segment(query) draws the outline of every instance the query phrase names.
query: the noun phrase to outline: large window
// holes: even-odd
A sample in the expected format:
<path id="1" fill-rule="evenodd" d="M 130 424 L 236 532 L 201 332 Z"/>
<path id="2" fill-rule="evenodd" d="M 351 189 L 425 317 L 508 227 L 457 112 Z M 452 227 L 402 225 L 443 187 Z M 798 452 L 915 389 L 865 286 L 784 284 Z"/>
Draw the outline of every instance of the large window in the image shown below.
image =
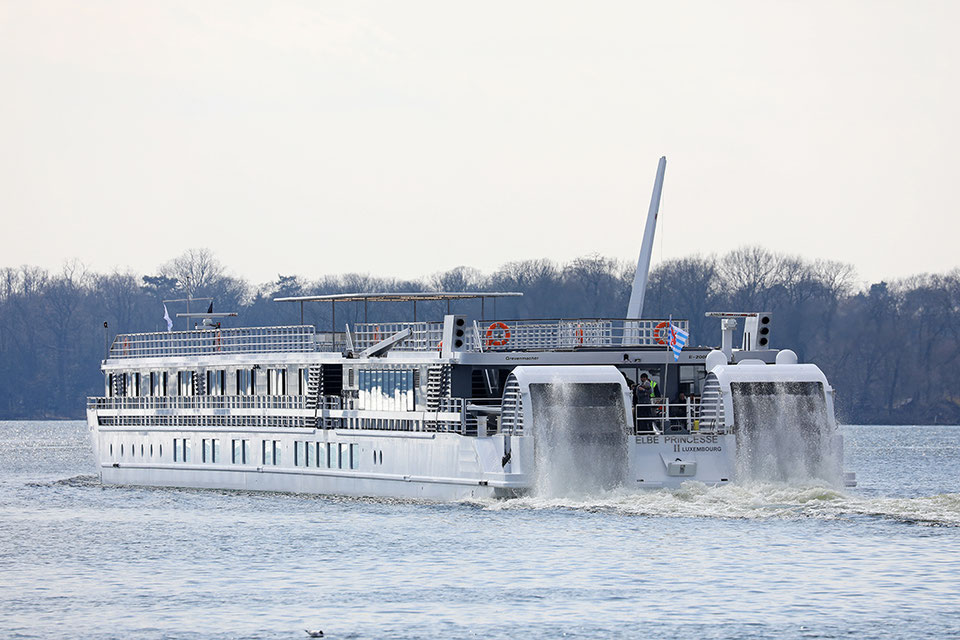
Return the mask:
<path id="1" fill-rule="evenodd" d="M 309 373 L 309 369 L 305 368 L 299 368 L 298 371 L 298 395 L 307 395 Z"/>
<path id="2" fill-rule="evenodd" d="M 387 369 L 385 370 L 360 370 L 358 383 L 359 389 L 359 409 L 393 411 L 412 411 L 414 407 L 413 370 Z"/>
<path id="3" fill-rule="evenodd" d="M 141 395 L 141 377 L 139 372 L 128 372 L 123 374 L 124 378 L 123 386 L 125 391 L 124 395 L 128 397 L 136 397 Z"/>
<path id="4" fill-rule="evenodd" d="M 256 370 L 250 369 L 241 369 L 236 371 L 236 395 L 255 395 L 256 391 Z"/>
<path id="5" fill-rule="evenodd" d="M 267 369 L 267 395 L 279 396 L 286 395 L 286 369 Z"/>
<path id="6" fill-rule="evenodd" d="M 225 394 L 225 370 L 208 370 L 206 373 L 206 384 L 207 394 L 217 396 Z"/>
<path id="7" fill-rule="evenodd" d="M 180 396 L 190 396 L 194 395 L 194 371 L 178 371 L 177 375 L 178 381 L 178 392 Z"/>
<path id="8" fill-rule="evenodd" d="M 149 373 L 150 379 L 148 395 L 159 397 L 167 395 L 167 371 L 154 371 Z"/>

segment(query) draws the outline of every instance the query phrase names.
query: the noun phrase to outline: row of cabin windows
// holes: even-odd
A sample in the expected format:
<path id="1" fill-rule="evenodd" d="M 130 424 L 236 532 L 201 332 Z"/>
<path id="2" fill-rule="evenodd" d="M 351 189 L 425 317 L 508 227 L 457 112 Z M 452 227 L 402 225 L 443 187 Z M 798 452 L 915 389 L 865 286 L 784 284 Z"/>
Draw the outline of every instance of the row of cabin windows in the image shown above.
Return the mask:
<path id="1" fill-rule="evenodd" d="M 321 468 L 358 469 L 360 452 L 359 443 L 330 443 L 303 441 L 294 441 L 294 467 Z M 282 443 L 278 440 L 262 440 L 261 445 L 261 464 L 265 466 L 276 466 L 281 464 L 281 453 Z M 203 438 L 201 442 L 201 463 L 222 463 L 220 438 Z M 250 464 L 251 439 L 232 439 L 231 464 Z M 173 462 L 192 462 L 191 438 L 174 438 L 173 443 Z M 118 450 L 121 458 L 127 455 L 134 457 L 146 457 L 148 451 L 151 458 L 154 454 L 154 444 L 128 444 L 120 443 Z M 382 464 L 382 452 L 373 451 L 374 464 Z M 110 457 L 114 457 L 114 444 L 110 443 L 109 448 Z M 163 456 L 163 446 L 158 444 L 159 457 Z"/>
<path id="2" fill-rule="evenodd" d="M 329 443 L 305 441 L 294 441 L 294 467 L 320 468 L 359 469 L 359 443 Z"/>
<path id="3" fill-rule="evenodd" d="M 145 374 L 138 372 L 108 373 L 107 392 L 110 397 L 159 397 L 173 395 L 172 390 L 179 396 L 211 395 L 215 396 L 228 395 L 248 396 L 257 394 L 258 373 L 265 376 L 266 395 L 281 396 L 288 394 L 287 369 L 276 368 L 267 370 L 249 369 L 241 369 L 233 372 L 228 376 L 226 370 L 206 370 L 199 379 L 194 371 L 176 371 L 176 386 L 171 390 L 168 384 L 168 371 L 156 371 Z M 298 370 L 297 391 L 298 395 L 306 395 L 308 370 L 303 368 Z"/>
<path id="4" fill-rule="evenodd" d="M 138 455 L 138 448 L 136 444 L 124 446 L 122 442 L 118 447 L 119 455 L 122 458 L 127 454 L 133 458 L 140 457 L 141 458 L 148 457 L 153 458 L 155 449 L 153 444 L 146 445 L 142 443 L 139 446 L 139 457 Z M 112 459 L 114 456 L 114 445 L 112 442 L 109 446 L 109 454 Z M 163 447 L 160 443 L 158 446 L 158 456 L 163 457 Z"/>

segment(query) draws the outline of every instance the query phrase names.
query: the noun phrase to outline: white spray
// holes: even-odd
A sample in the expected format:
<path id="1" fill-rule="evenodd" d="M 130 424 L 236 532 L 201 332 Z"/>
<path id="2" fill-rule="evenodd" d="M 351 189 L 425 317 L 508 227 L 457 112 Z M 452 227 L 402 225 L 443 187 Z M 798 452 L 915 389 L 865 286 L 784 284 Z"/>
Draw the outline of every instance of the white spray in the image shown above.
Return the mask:
<path id="1" fill-rule="evenodd" d="M 614 384 L 589 384 L 557 381 L 551 384 L 530 384 L 535 443 L 535 494 L 544 497 L 552 497 L 595 494 L 622 485 L 627 476 L 628 465 L 626 412 L 620 387 Z"/>
<path id="2" fill-rule="evenodd" d="M 840 454 L 840 442 L 827 410 L 822 387 L 819 383 L 801 382 L 752 382 L 731 384 L 737 430 L 737 480 L 753 480 L 809 483 L 821 481 L 838 486 L 842 478 Z"/>

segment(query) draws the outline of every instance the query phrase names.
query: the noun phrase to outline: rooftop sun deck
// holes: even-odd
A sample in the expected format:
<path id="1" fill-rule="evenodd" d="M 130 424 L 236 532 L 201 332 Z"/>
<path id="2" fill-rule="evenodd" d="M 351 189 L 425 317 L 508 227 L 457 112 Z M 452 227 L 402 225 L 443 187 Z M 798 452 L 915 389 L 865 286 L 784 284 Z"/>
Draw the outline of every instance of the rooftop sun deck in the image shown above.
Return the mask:
<path id="1" fill-rule="evenodd" d="M 410 335 L 393 347 L 393 351 L 436 352 L 441 348 L 443 322 L 408 322 L 354 323 L 341 332 L 319 331 L 312 325 L 236 328 L 216 328 L 182 331 L 118 334 L 109 349 L 110 359 L 243 354 L 334 352 L 360 352 L 401 331 L 410 330 Z M 537 351 L 637 347 L 666 347 L 668 321 L 660 319 L 639 320 L 599 318 L 574 319 L 471 321 L 467 323 L 463 352 Z M 673 320 L 674 324 L 685 331 L 689 329 L 687 320 Z"/>

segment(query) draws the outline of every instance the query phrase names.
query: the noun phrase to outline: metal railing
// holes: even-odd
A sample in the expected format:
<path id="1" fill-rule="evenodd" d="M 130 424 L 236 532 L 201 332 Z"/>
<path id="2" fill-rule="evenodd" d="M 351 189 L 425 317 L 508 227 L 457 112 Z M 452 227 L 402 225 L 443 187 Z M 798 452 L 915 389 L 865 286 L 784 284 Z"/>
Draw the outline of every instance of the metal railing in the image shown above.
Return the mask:
<path id="1" fill-rule="evenodd" d="M 673 403 L 659 398 L 648 404 L 638 404 L 633 406 L 635 434 L 692 433 L 700 432 L 705 433 L 723 433 L 726 428 L 715 420 L 701 416 L 701 404 L 697 399 L 691 398 L 685 403 Z"/>
<path id="2" fill-rule="evenodd" d="M 315 329 L 311 326 L 281 326 L 277 327 L 208 329 L 187 331 L 126 334 L 118 334 L 109 350 L 109 358 L 135 358 L 169 356 L 187 356 L 247 353 L 271 353 L 312 352 L 317 350 L 318 344 L 315 338 Z"/>
<path id="3" fill-rule="evenodd" d="M 443 322 L 386 322 L 384 323 L 357 323 L 353 325 L 351 332 L 355 350 L 359 351 L 368 348 L 389 337 L 405 329 L 411 329 L 411 335 L 392 348 L 396 351 L 438 351 L 442 338 Z"/>
<path id="4" fill-rule="evenodd" d="M 550 350 L 593 347 L 660 346 L 666 349 L 669 339 L 669 324 L 668 320 L 582 319 L 559 319 L 555 320 L 521 320 L 495 321 L 486 326 L 480 325 L 479 337 L 475 332 L 468 332 L 470 351 Z M 688 320 L 674 320 L 674 325 L 688 332 Z M 477 345 L 478 336 L 481 343 Z"/>
<path id="5" fill-rule="evenodd" d="M 133 397 L 88 397 L 88 408 L 102 410 L 220 410 L 231 409 L 252 410 L 263 409 L 286 410 L 298 410 L 307 409 L 306 396 L 271 396 L 263 395 L 235 396 L 155 396 Z M 330 396 L 329 404 L 339 404 L 339 397 Z M 328 406 L 328 396 L 323 398 L 323 408 L 340 408 Z"/>

